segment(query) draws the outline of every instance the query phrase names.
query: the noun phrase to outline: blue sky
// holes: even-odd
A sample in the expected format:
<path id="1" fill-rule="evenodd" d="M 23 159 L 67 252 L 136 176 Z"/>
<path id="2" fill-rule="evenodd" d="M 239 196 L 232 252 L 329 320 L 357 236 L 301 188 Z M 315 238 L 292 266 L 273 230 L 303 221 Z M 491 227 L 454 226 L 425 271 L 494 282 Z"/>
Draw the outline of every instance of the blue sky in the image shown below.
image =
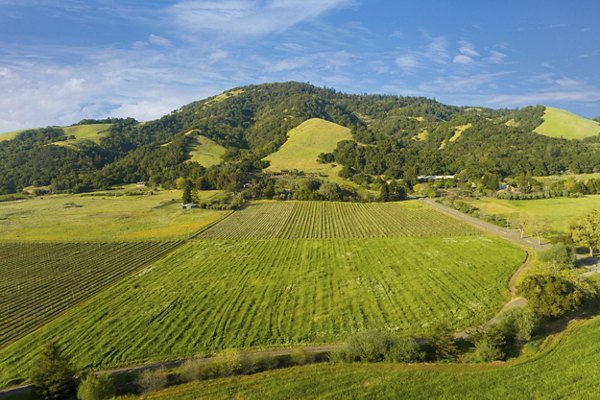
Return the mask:
<path id="1" fill-rule="evenodd" d="M 515 108 L 533 103 L 555 106 L 590 117 L 600 115 L 600 2 L 596 0 L 495 1 L 371 0 L 145 0 L 0 0 L 0 131 L 51 125 L 67 125 L 84 118 L 121 117 L 132 116 L 140 120 L 157 118 L 189 102 L 210 96 L 229 88 L 254 83 L 293 80 L 327 86 L 350 93 L 381 93 L 432 97 L 449 104 Z"/>

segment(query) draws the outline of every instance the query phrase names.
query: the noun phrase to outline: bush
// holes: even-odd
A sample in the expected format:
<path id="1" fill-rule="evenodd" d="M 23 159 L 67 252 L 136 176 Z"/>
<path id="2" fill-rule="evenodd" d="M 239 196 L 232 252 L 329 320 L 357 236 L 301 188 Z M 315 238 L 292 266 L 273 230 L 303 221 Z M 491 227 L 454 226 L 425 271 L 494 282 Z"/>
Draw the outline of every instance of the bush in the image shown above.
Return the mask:
<path id="1" fill-rule="evenodd" d="M 539 318 L 532 310 L 523 308 L 516 308 L 505 313 L 500 316 L 500 326 L 507 338 L 511 338 L 520 345 L 531 340 L 533 334 L 539 323 Z"/>
<path id="2" fill-rule="evenodd" d="M 429 345 L 434 359 L 439 360 L 453 360 L 457 358 L 459 351 L 452 333 L 446 326 L 440 326 L 435 329 L 433 334 L 429 339 Z"/>
<path id="3" fill-rule="evenodd" d="M 384 360 L 388 351 L 392 344 L 391 338 L 387 335 L 381 332 L 374 330 L 358 332 L 349 339 L 344 353 L 344 357 L 346 361 L 356 361 L 379 362 Z"/>
<path id="4" fill-rule="evenodd" d="M 30 372 L 30 380 L 34 387 L 37 394 L 44 399 L 62 399 L 70 397 L 75 390 L 76 386 L 76 382 L 74 378 L 74 373 L 70 361 L 62 352 L 59 346 L 53 342 L 49 342 L 43 348 L 37 361 Z"/>
<path id="5" fill-rule="evenodd" d="M 471 333 L 471 337 L 475 345 L 475 351 L 469 356 L 469 361 L 476 362 L 488 362 L 503 359 L 505 356 L 504 346 L 506 345 L 506 340 L 501 328 L 494 326 L 478 329 Z"/>
<path id="6" fill-rule="evenodd" d="M 540 260 L 548 264 L 556 269 L 556 270 L 573 268 L 576 260 L 576 256 L 575 251 L 571 246 L 568 246 L 562 243 L 558 243 L 553 246 L 549 249 L 543 251 L 539 253 Z"/>
<path id="7" fill-rule="evenodd" d="M 111 377 L 107 374 L 97 375 L 92 373 L 85 377 L 79 386 L 77 393 L 77 398 L 80 400 L 103 400 L 112 398 L 115 394 L 115 386 Z"/>
<path id="8" fill-rule="evenodd" d="M 218 376 L 230 376 L 236 374 L 248 372 L 251 366 L 251 364 L 248 359 L 243 353 L 236 349 L 227 349 L 216 355 L 212 364 L 214 366 Z"/>
<path id="9" fill-rule="evenodd" d="M 143 392 L 157 391 L 167 386 L 168 381 L 168 377 L 167 372 L 163 367 L 156 369 L 151 369 L 143 371 L 138 377 L 137 382 Z"/>
<path id="10" fill-rule="evenodd" d="M 312 354 L 308 353 L 305 348 L 296 348 L 291 355 L 291 361 L 293 365 L 303 365 L 312 362 L 313 359 Z"/>
<path id="11" fill-rule="evenodd" d="M 385 357 L 386 361 L 410 363 L 413 362 L 419 362 L 424 360 L 426 355 L 424 351 L 423 352 L 420 345 L 413 337 L 399 337 L 394 340 L 389 348 Z"/>

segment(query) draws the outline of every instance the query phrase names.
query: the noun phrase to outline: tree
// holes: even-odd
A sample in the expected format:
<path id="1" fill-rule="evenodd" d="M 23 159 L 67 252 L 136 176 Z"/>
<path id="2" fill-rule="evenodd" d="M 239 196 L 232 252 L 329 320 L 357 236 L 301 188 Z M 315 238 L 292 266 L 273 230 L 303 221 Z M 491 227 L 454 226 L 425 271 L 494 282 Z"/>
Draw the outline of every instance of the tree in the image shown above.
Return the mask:
<path id="1" fill-rule="evenodd" d="M 272 199 L 275 194 L 275 184 L 273 179 L 269 179 L 266 186 L 264 193 L 265 197 L 268 199 Z"/>
<path id="2" fill-rule="evenodd" d="M 575 310 L 580 307 L 586 295 L 586 288 L 575 281 L 564 276 L 550 275 L 530 275 L 523 280 L 519 287 L 519 291 L 523 297 L 527 299 L 529 304 L 534 312 L 541 317 L 558 317 Z"/>
<path id="3" fill-rule="evenodd" d="M 390 201 L 390 194 L 389 185 L 385 182 L 383 183 L 382 184 L 379 199 L 379 200 L 383 202 L 387 202 Z"/>
<path id="4" fill-rule="evenodd" d="M 517 222 L 517 228 L 520 234 L 520 238 L 524 238 L 526 233 L 529 229 L 532 223 L 532 219 L 528 214 L 522 213 L 521 213 Z"/>
<path id="5" fill-rule="evenodd" d="M 436 360 L 450 360 L 455 359 L 458 355 L 459 351 L 452 333 L 447 327 L 442 325 L 437 327 L 429 339 L 429 345 L 431 349 Z"/>
<path id="6" fill-rule="evenodd" d="M 588 248 L 590 257 L 594 257 L 594 252 L 597 251 L 600 245 L 600 213 L 598 210 L 594 210 L 574 221 L 570 226 L 570 234 L 574 243 Z"/>
<path id="7" fill-rule="evenodd" d="M 62 352 L 59 346 L 54 342 L 48 342 L 42 349 L 36 364 L 34 364 L 30 373 L 30 379 L 37 393 L 44 399 L 62 399 L 67 398 L 75 391 L 76 383 L 74 376 L 74 372 L 69 359 Z"/>
<path id="8" fill-rule="evenodd" d="M 191 181 L 188 179 L 186 179 L 183 188 L 182 202 L 185 204 L 192 203 L 192 193 L 193 187 Z"/>
<path id="9" fill-rule="evenodd" d="M 112 398 L 115 394 L 115 386 L 111 377 L 107 374 L 103 374 L 97 375 L 91 372 L 81 383 L 77 392 L 77 398 L 80 400 L 103 400 Z"/>
<path id="10" fill-rule="evenodd" d="M 535 237 L 537 238 L 538 244 L 542 244 L 541 240 L 543 235 L 549 232 L 551 227 L 551 224 L 549 220 L 545 218 L 531 218 L 529 225 L 530 225 L 530 230 Z"/>

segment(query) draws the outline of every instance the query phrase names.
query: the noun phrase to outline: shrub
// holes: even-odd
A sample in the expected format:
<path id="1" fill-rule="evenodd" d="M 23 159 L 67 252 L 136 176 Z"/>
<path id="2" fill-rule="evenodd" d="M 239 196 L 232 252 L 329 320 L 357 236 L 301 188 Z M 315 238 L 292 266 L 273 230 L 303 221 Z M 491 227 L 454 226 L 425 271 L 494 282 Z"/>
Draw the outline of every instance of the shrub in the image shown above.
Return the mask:
<path id="1" fill-rule="evenodd" d="M 539 253 L 540 260 L 548 264 L 558 270 L 562 269 L 573 268 L 576 258 L 575 250 L 570 246 L 568 246 L 562 243 L 558 243 L 553 246 L 549 249 L 543 251 Z"/>
<path id="2" fill-rule="evenodd" d="M 503 359 L 505 356 L 504 346 L 506 345 L 506 340 L 501 328 L 494 326 L 477 329 L 471 333 L 471 337 L 475 345 L 475 351 L 470 355 L 469 360 L 475 362 L 488 362 Z"/>
<path id="3" fill-rule="evenodd" d="M 346 361 L 355 361 L 378 362 L 384 360 L 388 351 L 391 346 L 392 342 L 391 338 L 387 335 L 381 332 L 374 330 L 362 331 L 355 334 L 349 338 L 344 354 Z"/>
<path id="4" fill-rule="evenodd" d="M 115 386 L 111 377 L 107 374 L 97 375 L 93 373 L 84 378 L 79 387 L 77 393 L 77 398 L 80 400 L 103 400 L 112 398 L 115 394 Z"/>
<path id="5" fill-rule="evenodd" d="M 168 377 L 167 372 L 163 367 L 156 369 L 151 369 L 143 371 L 138 377 L 137 382 L 143 392 L 147 392 L 156 391 L 166 387 L 168 382 Z"/>
<path id="6" fill-rule="evenodd" d="M 433 358 L 437 360 L 452 360 L 457 358 L 459 351 L 452 333 L 446 326 L 439 326 L 434 331 L 432 335 L 429 339 L 429 346 L 431 350 Z"/>
<path id="7" fill-rule="evenodd" d="M 507 338 L 511 338 L 520 344 L 530 341 L 533 335 L 533 334 L 539 323 L 539 318 L 532 310 L 523 308 L 516 308 L 505 313 L 500 316 L 500 326 Z"/>
<path id="8" fill-rule="evenodd" d="M 389 348 L 385 357 L 386 361 L 411 363 L 423 361 L 425 358 L 425 353 L 418 342 L 413 337 L 399 337 L 394 340 Z"/>
<path id="9" fill-rule="evenodd" d="M 48 342 L 42 350 L 38 359 L 34 365 L 30 373 L 30 380 L 40 398 L 47 399 L 62 399 L 67 398 L 75 391 L 76 385 L 74 374 L 70 361 L 62 352 L 59 346 L 53 342 Z"/>
<path id="10" fill-rule="evenodd" d="M 248 371 L 251 365 L 247 357 L 243 353 L 236 349 L 227 349 L 216 355 L 212 363 L 219 376 L 228 376 L 241 373 L 244 373 Z"/>
<path id="11" fill-rule="evenodd" d="M 291 361 L 293 365 L 303 365 L 312 362 L 312 355 L 305 350 L 307 349 L 301 348 L 296 348 L 291 355 Z"/>

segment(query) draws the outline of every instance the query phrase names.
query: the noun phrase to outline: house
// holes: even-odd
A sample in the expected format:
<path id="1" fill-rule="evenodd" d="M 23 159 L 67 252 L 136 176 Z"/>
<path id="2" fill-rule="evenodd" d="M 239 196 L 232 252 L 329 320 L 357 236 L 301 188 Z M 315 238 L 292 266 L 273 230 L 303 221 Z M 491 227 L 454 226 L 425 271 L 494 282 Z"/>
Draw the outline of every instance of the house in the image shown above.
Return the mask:
<path id="1" fill-rule="evenodd" d="M 192 203 L 182 203 L 181 205 L 182 209 L 188 209 L 199 208 L 198 204 Z"/>
<path id="2" fill-rule="evenodd" d="M 431 175 L 433 176 L 427 175 L 422 175 L 417 177 L 418 181 L 421 182 L 440 181 L 447 180 L 451 180 L 455 179 L 455 175 Z"/>

